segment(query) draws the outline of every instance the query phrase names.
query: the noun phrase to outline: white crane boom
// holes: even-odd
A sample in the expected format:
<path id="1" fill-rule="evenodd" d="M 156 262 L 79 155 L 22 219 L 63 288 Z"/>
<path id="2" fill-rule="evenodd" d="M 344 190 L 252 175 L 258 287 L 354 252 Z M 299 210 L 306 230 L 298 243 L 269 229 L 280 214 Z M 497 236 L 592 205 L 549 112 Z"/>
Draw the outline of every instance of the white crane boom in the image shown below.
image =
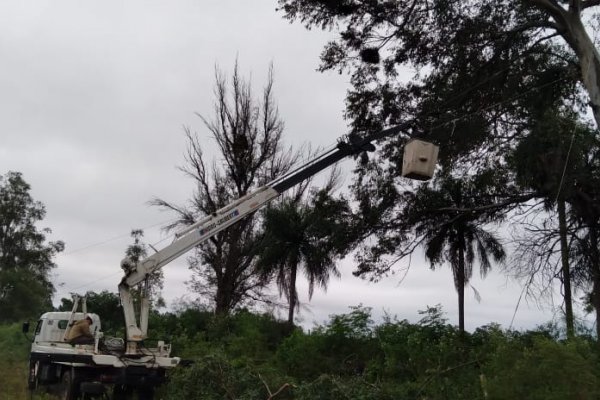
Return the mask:
<path id="1" fill-rule="evenodd" d="M 140 318 L 139 327 L 136 319 L 133 298 L 131 294 L 131 288 L 145 281 L 149 274 L 161 268 L 186 252 L 257 210 L 277 197 L 285 191 L 348 156 L 376 149 L 371 142 L 378 139 L 398 133 L 403 130 L 404 126 L 397 126 L 374 133 L 363 138 L 356 136 L 348 136 L 339 141 L 335 149 L 321 155 L 288 174 L 244 196 L 223 208 L 195 223 L 177 234 L 175 240 L 169 245 L 161 250 L 137 263 L 133 263 L 128 259 L 123 260 L 122 266 L 125 271 L 125 275 L 119 285 L 119 291 L 126 324 L 127 354 L 132 355 L 137 353 L 137 343 L 147 338 L 147 330 L 149 307 L 149 301 L 146 296 L 142 296 L 140 307 Z M 435 160 L 427 160 L 435 164 Z"/>

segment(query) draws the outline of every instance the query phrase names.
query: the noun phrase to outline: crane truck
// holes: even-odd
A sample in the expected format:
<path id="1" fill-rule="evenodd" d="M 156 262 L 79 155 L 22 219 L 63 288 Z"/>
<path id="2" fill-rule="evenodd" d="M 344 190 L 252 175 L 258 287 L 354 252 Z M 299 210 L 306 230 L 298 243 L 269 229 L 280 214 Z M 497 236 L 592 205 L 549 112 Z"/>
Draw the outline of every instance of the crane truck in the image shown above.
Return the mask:
<path id="1" fill-rule="evenodd" d="M 175 234 L 175 238 L 171 244 L 144 259 L 135 262 L 127 258 L 120 263 L 125 273 L 118 287 L 125 323 L 125 339 L 102 340 L 101 321 L 98 315 L 88 313 L 84 297 L 74 296 L 72 312 L 47 312 L 40 317 L 33 335 L 29 363 L 28 387 L 32 390 L 38 387 L 54 387 L 62 399 L 69 400 L 82 398 L 107 397 L 110 391 L 114 400 L 132 398 L 136 393 L 139 400 L 153 400 L 155 388 L 165 380 L 167 371 L 181 364 L 181 358 L 171 356 L 171 346 L 161 341 L 151 349 L 143 343 L 148 337 L 148 321 L 150 302 L 146 290 L 141 290 L 142 295 L 139 303 L 133 301 L 132 288 L 148 284 L 149 275 L 163 267 L 181 255 L 254 212 L 281 195 L 285 191 L 346 157 L 376 150 L 373 141 L 399 133 L 404 129 L 400 125 L 361 137 L 357 135 L 347 135 L 339 140 L 335 148 L 318 156 L 300 167 L 224 207 Z M 427 180 L 433 175 L 438 150 L 436 145 L 417 140 L 410 140 L 404 148 L 403 175 L 412 179 Z M 88 316 L 92 319 L 91 330 L 94 334 L 94 344 L 72 344 L 67 341 L 69 331 L 75 322 Z M 24 333 L 29 329 L 24 323 Z"/>

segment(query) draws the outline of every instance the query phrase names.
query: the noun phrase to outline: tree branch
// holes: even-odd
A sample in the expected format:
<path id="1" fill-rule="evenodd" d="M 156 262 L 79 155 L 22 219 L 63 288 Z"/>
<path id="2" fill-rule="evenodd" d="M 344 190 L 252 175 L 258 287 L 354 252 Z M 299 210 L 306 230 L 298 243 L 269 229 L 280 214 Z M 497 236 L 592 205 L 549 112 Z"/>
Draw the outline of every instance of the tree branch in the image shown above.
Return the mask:
<path id="1" fill-rule="evenodd" d="M 581 2 L 581 9 L 585 9 L 591 7 L 597 6 L 600 5 L 600 0 L 585 0 Z"/>
<path id="2" fill-rule="evenodd" d="M 279 394 L 284 390 L 289 387 L 294 387 L 294 386 L 288 383 L 283 384 L 275 393 L 272 393 L 269 387 L 265 381 L 259 373 L 258 376 L 261 381 L 265 387 L 269 395 L 268 399 L 266 400 L 271 400 Z"/>
<path id="3" fill-rule="evenodd" d="M 531 22 L 516 26 L 516 27 L 511 30 L 504 32 L 508 34 L 513 33 L 518 33 L 526 31 L 533 28 L 548 28 L 553 29 L 557 31 L 560 31 L 564 29 L 558 22 L 554 22 L 546 20 L 547 21 L 531 21 Z"/>
<path id="4" fill-rule="evenodd" d="M 566 17 L 566 10 L 558 4 L 557 0 L 528 0 L 533 4 L 546 11 L 551 14 L 558 23 L 564 24 Z"/>
<path id="5" fill-rule="evenodd" d="M 455 212 L 464 213 L 486 211 L 505 207 L 506 206 L 524 202 L 536 197 L 538 193 L 531 193 L 514 197 L 499 203 L 488 204 L 483 206 L 469 208 L 451 207 L 445 207 L 434 210 L 434 212 Z"/>

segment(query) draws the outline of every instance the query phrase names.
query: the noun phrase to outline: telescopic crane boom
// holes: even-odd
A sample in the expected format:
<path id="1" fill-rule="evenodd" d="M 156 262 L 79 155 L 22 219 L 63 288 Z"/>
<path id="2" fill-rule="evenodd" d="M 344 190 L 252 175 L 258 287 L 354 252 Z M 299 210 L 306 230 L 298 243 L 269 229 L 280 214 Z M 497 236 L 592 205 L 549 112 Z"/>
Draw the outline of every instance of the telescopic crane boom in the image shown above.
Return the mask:
<path id="1" fill-rule="evenodd" d="M 368 151 L 375 151 L 373 141 L 399 133 L 403 130 L 404 126 L 396 126 L 362 137 L 348 135 L 340 140 L 334 149 L 319 156 L 284 176 L 246 195 L 177 233 L 174 241 L 166 247 L 136 264 L 127 258 L 122 261 L 122 267 L 126 273 L 119 285 L 119 292 L 125 317 L 127 346 L 126 353 L 130 355 L 137 354 L 137 343 L 143 340 L 147 337 L 149 307 L 149 300 L 144 294 L 141 299 L 139 325 L 136 318 L 131 288 L 145 281 L 149 275 L 201 243 L 254 212 L 280 195 L 288 189 L 309 178 L 346 157 Z M 435 164 L 437 153 L 437 147 L 431 159 L 426 161 Z"/>

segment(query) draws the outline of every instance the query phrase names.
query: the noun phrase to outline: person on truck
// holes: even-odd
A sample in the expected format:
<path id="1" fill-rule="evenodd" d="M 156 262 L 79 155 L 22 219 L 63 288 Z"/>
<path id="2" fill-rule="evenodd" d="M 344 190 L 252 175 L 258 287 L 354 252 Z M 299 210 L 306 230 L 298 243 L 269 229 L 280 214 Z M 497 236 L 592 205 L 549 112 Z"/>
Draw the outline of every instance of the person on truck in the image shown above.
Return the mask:
<path id="1" fill-rule="evenodd" d="M 87 317 L 74 323 L 67 337 L 67 342 L 73 345 L 78 344 L 94 344 L 94 337 L 90 330 L 90 325 L 94 322 L 90 316 L 85 316 Z"/>

